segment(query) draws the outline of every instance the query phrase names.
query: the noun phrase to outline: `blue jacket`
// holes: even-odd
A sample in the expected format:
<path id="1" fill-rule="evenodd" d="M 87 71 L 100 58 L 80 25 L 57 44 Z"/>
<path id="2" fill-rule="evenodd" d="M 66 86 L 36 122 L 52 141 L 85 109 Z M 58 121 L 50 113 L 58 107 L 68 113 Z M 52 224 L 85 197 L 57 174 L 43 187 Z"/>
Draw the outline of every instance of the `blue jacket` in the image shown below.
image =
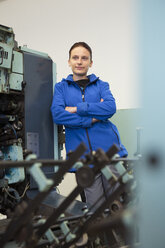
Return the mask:
<path id="1" fill-rule="evenodd" d="M 119 133 L 115 125 L 111 122 L 109 120 L 113 115 L 116 111 L 116 107 L 115 100 L 111 93 L 109 89 L 109 84 L 101 80 L 93 74 L 88 76 L 89 80 L 89 84 L 85 88 L 84 92 L 73 80 L 73 75 L 70 75 L 65 79 L 55 85 L 55 88 L 53 100 L 51 108 L 53 120 L 56 124 L 65 125 L 65 140 L 66 152 L 74 151 L 81 142 L 84 142 L 88 149 L 87 154 L 90 150 L 89 142 L 91 144 L 92 150 L 96 150 L 101 147 L 105 152 L 114 144 L 118 145 L 121 150 L 117 153 L 122 157 L 128 155 L 127 151 L 121 143 Z M 77 113 L 70 113 L 64 110 L 66 106 L 77 106 Z M 92 118 L 98 119 L 99 121 L 95 123 L 92 123 Z M 101 98 L 105 101 L 100 102 Z M 84 99 L 83 101 L 82 95 L 84 95 Z M 76 169 L 72 169 L 73 172 Z"/>

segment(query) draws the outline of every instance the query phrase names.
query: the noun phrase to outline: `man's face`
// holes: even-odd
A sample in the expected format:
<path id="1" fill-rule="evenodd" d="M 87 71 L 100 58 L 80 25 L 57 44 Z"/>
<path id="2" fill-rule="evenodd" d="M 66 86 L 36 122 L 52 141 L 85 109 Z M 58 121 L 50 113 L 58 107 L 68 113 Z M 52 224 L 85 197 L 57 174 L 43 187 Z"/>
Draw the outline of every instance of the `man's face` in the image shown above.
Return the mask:
<path id="1" fill-rule="evenodd" d="M 79 46 L 81 47 L 77 47 L 73 49 L 72 49 L 70 58 L 68 62 L 70 67 L 71 67 L 73 74 L 74 77 L 85 78 L 87 74 L 89 67 L 91 67 L 93 62 L 92 62 L 90 57 L 90 53 L 86 48 Z"/>

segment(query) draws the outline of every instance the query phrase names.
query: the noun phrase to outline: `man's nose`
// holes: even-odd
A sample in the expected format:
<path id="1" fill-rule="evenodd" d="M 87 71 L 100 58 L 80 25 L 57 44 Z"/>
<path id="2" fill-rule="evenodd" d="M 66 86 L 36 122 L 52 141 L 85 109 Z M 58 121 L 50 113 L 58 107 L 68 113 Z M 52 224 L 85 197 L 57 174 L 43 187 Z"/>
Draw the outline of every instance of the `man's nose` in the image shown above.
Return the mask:
<path id="1" fill-rule="evenodd" d="M 77 62 L 78 64 L 82 64 L 82 59 L 80 57 Z"/>

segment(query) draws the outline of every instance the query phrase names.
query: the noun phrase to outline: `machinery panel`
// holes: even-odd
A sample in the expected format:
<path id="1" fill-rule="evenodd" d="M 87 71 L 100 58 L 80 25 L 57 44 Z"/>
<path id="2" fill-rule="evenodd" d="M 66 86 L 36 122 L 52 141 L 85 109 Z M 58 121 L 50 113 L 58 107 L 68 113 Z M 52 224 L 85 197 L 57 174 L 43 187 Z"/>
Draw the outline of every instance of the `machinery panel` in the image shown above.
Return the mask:
<path id="1" fill-rule="evenodd" d="M 14 73 L 18 73 L 23 74 L 23 54 L 19 52 L 15 51 L 13 51 L 13 57 L 12 66 L 12 70 Z"/>
<path id="2" fill-rule="evenodd" d="M 28 150 L 30 150 L 37 155 L 37 158 L 42 159 L 54 159 L 54 131 L 53 122 L 51 116 L 50 108 L 53 95 L 53 89 L 52 66 L 52 60 L 48 58 L 35 54 L 24 52 L 24 82 L 26 82 L 25 91 L 25 143 Z M 50 167 L 46 168 L 43 168 L 43 170 L 48 177 L 51 177 L 51 174 L 54 173 L 54 167 Z M 31 177 L 31 188 L 36 188 L 37 186 L 33 179 Z"/>
<path id="3" fill-rule="evenodd" d="M 51 116 L 50 108 L 53 95 L 53 90 L 52 67 L 52 60 L 47 58 L 27 53 L 24 53 L 24 81 L 26 82 L 25 91 L 25 122 L 26 144 L 27 149 L 28 147 L 27 140 L 27 136 L 30 133 L 38 134 L 39 142 L 39 151 L 38 158 L 54 158 L 54 155 L 53 124 Z"/>

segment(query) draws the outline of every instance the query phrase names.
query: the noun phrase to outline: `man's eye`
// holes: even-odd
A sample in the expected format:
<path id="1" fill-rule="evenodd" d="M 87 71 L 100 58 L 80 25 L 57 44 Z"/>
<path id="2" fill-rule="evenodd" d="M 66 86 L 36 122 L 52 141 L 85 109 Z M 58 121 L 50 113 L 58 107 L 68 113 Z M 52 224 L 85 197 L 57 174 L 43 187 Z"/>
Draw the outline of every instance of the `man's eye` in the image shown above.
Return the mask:
<path id="1" fill-rule="evenodd" d="M 78 56 L 74 56 L 71 58 L 75 59 L 78 59 Z"/>
<path id="2" fill-rule="evenodd" d="M 83 60 L 88 60 L 88 57 L 82 57 Z"/>

